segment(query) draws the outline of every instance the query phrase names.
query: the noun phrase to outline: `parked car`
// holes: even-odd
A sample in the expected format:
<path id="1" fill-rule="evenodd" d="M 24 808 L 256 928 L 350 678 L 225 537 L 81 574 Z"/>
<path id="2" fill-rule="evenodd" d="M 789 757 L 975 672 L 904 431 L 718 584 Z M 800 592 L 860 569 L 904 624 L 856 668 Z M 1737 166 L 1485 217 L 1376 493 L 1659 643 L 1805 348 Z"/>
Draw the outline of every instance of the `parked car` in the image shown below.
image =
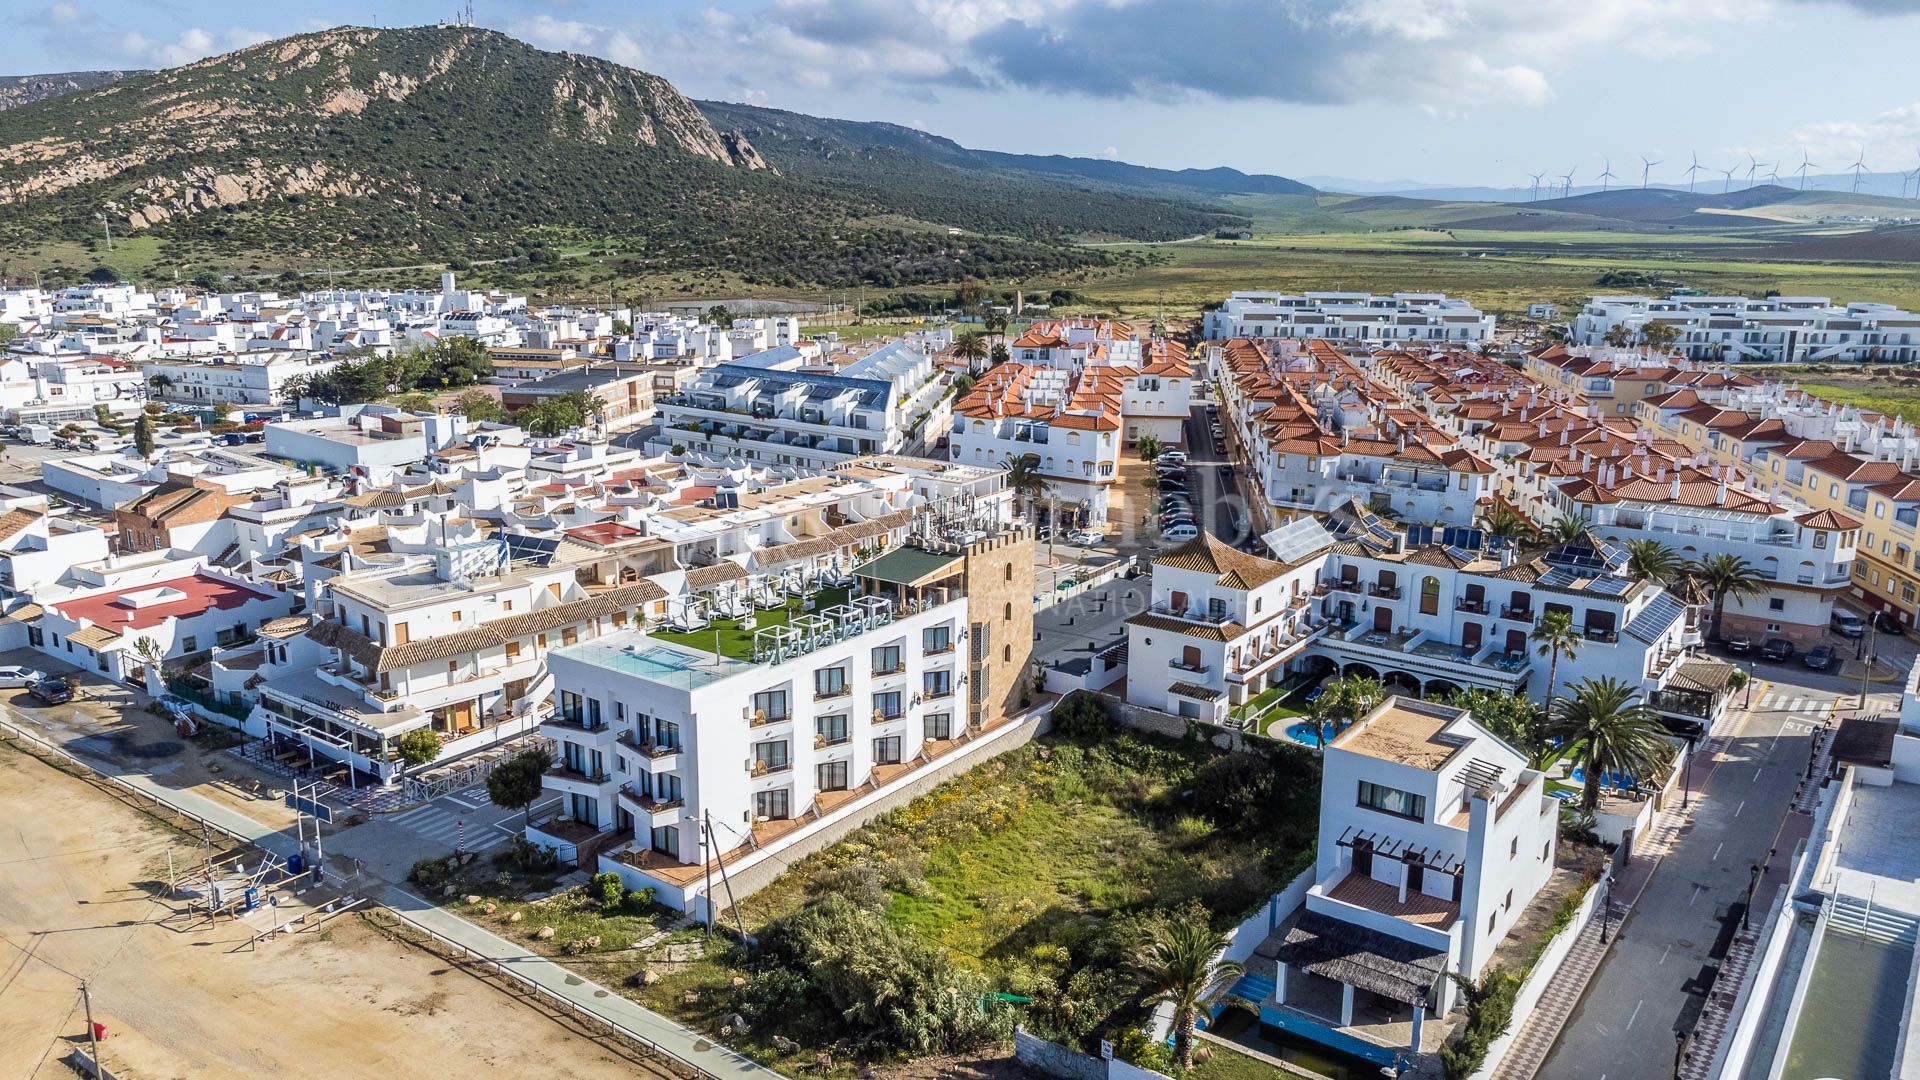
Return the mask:
<path id="1" fill-rule="evenodd" d="M 38 670 L 18 665 L 0 666 L 0 688 L 14 688 L 29 687 L 44 679 L 44 674 Z"/>
<path id="2" fill-rule="evenodd" d="M 1897 637 L 1904 636 L 1906 628 L 1895 615 L 1886 611 L 1880 611 L 1874 617 L 1874 626 L 1881 633 Z"/>
<path id="3" fill-rule="evenodd" d="M 1173 464 L 1184 464 L 1188 457 L 1180 450 L 1166 450 L 1159 455 L 1157 462 L 1162 465 Z"/>
<path id="4" fill-rule="evenodd" d="M 1802 658 L 1802 663 L 1809 669 L 1819 671 L 1827 671 L 1832 665 L 1835 658 L 1834 650 L 1830 646 L 1820 645 L 1808 651 Z"/>
<path id="5" fill-rule="evenodd" d="M 161 698 L 155 703 L 157 708 L 171 720 L 194 719 L 194 714 L 190 705 L 184 700 L 169 695 Z"/>
<path id="6" fill-rule="evenodd" d="M 1226 448 L 1223 438 L 1216 437 L 1213 442 L 1213 448 L 1215 452 L 1225 454 Z"/>
<path id="7" fill-rule="evenodd" d="M 1750 636 L 1743 634 L 1733 634 L 1725 637 L 1724 642 L 1727 652 L 1737 655 L 1747 655 L 1753 651 L 1753 642 Z"/>
<path id="8" fill-rule="evenodd" d="M 1796 651 L 1795 647 L 1791 641 L 1783 638 L 1769 638 L 1761 646 L 1761 656 L 1768 661 L 1777 662 L 1785 662 L 1792 659 Z"/>
<path id="9" fill-rule="evenodd" d="M 1091 530 L 1079 530 L 1068 534 L 1067 538 L 1070 543 L 1081 546 L 1092 546 L 1104 542 L 1104 534 Z"/>
<path id="10" fill-rule="evenodd" d="M 1867 625 L 1865 621 L 1851 612 L 1836 609 L 1831 614 L 1830 625 L 1835 631 L 1848 638 L 1859 638 L 1864 636 L 1867 630 Z"/>
<path id="11" fill-rule="evenodd" d="M 1200 534 L 1197 527 L 1190 523 L 1172 525 L 1162 530 L 1162 537 L 1169 541 L 1185 541 L 1194 539 Z"/>
<path id="12" fill-rule="evenodd" d="M 51 678 L 45 678 L 33 684 L 28 691 L 29 695 L 43 705 L 57 705 L 66 703 L 72 700 L 73 694 L 72 689 L 62 680 Z"/>

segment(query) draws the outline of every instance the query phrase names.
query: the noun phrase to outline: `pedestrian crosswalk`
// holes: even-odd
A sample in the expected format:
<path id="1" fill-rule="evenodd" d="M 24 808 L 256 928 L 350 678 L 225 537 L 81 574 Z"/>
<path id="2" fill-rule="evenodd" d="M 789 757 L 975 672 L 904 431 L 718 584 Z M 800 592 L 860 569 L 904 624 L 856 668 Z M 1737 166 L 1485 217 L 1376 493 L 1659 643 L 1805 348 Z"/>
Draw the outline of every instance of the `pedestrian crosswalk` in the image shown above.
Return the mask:
<path id="1" fill-rule="evenodd" d="M 1754 703 L 1754 712 L 1784 712 L 1796 714 L 1809 714 L 1822 715 L 1834 704 L 1831 698 L 1814 697 L 1769 690 Z"/>
<path id="2" fill-rule="evenodd" d="M 455 808 L 445 808 L 430 803 L 393 815 L 385 820 L 402 825 L 419 836 L 452 850 L 458 849 L 463 839 L 466 851 L 486 851 L 508 840 L 508 833 L 486 822 L 462 818 Z"/>

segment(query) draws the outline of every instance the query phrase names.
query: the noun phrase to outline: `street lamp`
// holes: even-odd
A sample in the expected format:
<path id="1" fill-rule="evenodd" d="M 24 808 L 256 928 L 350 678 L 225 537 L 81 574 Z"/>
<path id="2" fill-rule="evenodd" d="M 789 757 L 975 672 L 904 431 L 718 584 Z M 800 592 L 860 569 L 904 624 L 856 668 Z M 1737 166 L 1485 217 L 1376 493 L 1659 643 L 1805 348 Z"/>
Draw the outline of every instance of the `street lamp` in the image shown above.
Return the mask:
<path id="1" fill-rule="evenodd" d="M 1761 868 L 1758 862 L 1753 862 L 1750 868 L 1750 882 L 1745 903 L 1742 914 L 1742 929 L 1746 930 L 1750 928 L 1749 918 L 1757 883 L 1761 873 Z"/>
<path id="2" fill-rule="evenodd" d="M 1601 940 L 1603 944 L 1608 942 L 1610 935 L 1611 909 L 1611 897 L 1613 878 L 1610 871 L 1605 878 L 1605 893 L 1602 900 L 1603 908 L 1603 920 Z"/>
<path id="3" fill-rule="evenodd" d="M 1682 767 L 1683 791 L 1683 812 L 1690 806 L 1690 779 L 1691 761 L 1696 743 L 1696 736 L 1690 733 L 1687 737 L 1687 751 L 1686 760 Z"/>
<path id="4" fill-rule="evenodd" d="M 1690 1033 L 1683 1029 L 1679 1029 L 1675 1031 L 1676 1043 L 1676 1052 L 1673 1073 L 1675 1080 L 1679 1080 L 1682 1064 L 1687 1055 L 1687 1046 Z"/>
<path id="5" fill-rule="evenodd" d="M 1745 697 L 1743 709 L 1750 711 L 1752 702 L 1752 691 L 1755 669 L 1754 661 L 1747 661 L 1747 678 L 1745 686 Z"/>

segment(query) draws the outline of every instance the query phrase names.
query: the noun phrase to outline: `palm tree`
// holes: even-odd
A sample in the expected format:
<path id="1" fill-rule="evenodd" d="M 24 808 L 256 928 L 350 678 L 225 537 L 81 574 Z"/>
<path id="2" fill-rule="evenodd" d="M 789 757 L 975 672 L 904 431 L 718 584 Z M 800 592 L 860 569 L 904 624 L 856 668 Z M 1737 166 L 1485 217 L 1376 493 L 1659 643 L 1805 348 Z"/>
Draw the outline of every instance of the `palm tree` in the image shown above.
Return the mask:
<path id="1" fill-rule="evenodd" d="M 1033 519 L 1033 503 L 1047 491 L 1048 484 L 1039 471 L 1040 459 L 1036 454 L 1010 455 L 1008 455 L 1006 485 L 1026 504 L 1028 521 Z"/>
<path id="2" fill-rule="evenodd" d="M 1669 548 L 1654 539 L 1639 539 L 1627 541 L 1629 574 L 1638 578 L 1664 584 L 1673 580 L 1680 574 L 1685 562 Z"/>
<path id="3" fill-rule="evenodd" d="M 1757 597 L 1765 592 L 1767 579 L 1760 570 L 1741 558 L 1730 553 L 1707 556 L 1687 569 L 1712 599 L 1713 607 L 1713 637 L 1716 642 L 1723 639 L 1723 622 L 1725 605 L 1729 596 L 1742 599 Z"/>
<path id="4" fill-rule="evenodd" d="M 1534 535 L 1538 532 L 1524 514 L 1506 503 L 1496 501 L 1481 516 L 1478 526 L 1492 536 L 1519 539 Z"/>
<path id="5" fill-rule="evenodd" d="M 1580 806 L 1589 815 L 1595 810 L 1604 776 L 1609 773 L 1643 778 L 1672 759 L 1673 750 L 1652 710 L 1635 700 L 1638 689 L 1609 677 L 1583 680 L 1572 685 L 1570 696 L 1554 701 L 1546 734 L 1562 739 L 1564 745 L 1575 746 L 1571 756 L 1584 772 L 1584 784 Z"/>
<path id="6" fill-rule="evenodd" d="M 160 373 L 149 377 L 148 384 L 156 391 L 162 393 L 173 388 L 174 382 L 168 374 Z"/>
<path id="7" fill-rule="evenodd" d="M 1550 542 L 1558 544 L 1566 543 L 1575 539 L 1592 524 L 1589 518 L 1563 515 L 1547 528 L 1546 535 Z"/>
<path id="8" fill-rule="evenodd" d="M 1176 921 L 1163 928 L 1146 948 L 1139 964 L 1139 975 L 1147 996 L 1142 1003 L 1150 1008 L 1169 1002 L 1173 1008 L 1174 1055 L 1182 1069 L 1192 1068 L 1192 1051 L 1198 1015 L 1215 989 L 1231 985 L 1245 973 L 1241 964 L 1223 958 L 1230 941 L 1201 921 Z M 1247 1003 L 1229 997 L 1228 1004 L 1245 1008 Z"/>
<path id="9" fill-rule="evenodd" d="M 1362 676 L 1348 676 L 1331 683 L 1314 703 L 1315 733 L 1320 746 L 1325 747 L 1328 722 L 1352 722 L 1369 713 L 1387 697 L 1387 690 L 1379 679 Z"/>
<path id="10" fill-rule="evenodd" d="M 1563 654 L 1570 659 L 1575 657 L 1583 638 L 1573 629 L 1571 613 L 1563 611 L 1546 611 L 1530 635 L 1530 639 L 1537 644 L 1539 656 L 1551 656 L 1546 698 L 1549 703 L 1553 701 L 1557 678 L 1557 665 Z"/>
<path id="11" fill-rule="evenodd" d="M 980 363 L 988 357 L 989 351 L 984 335 L 973 330 L 960 334 L 954 343 L 952 351 L 955 358 L 967 361 L 968 374 L 978 374 Z"/>

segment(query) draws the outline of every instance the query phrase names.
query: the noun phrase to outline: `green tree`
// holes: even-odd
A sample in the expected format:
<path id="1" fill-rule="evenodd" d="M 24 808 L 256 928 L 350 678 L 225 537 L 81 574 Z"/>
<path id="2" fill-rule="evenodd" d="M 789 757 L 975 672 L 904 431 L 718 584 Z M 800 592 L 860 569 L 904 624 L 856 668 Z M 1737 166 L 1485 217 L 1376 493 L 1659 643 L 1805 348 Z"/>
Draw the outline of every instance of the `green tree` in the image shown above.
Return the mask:
<path id="1" fill-rule="evenodd" d="M 1616 323 L 1603 334 L 1603 340 L 1607 345 L 1617 348 L 1623 348 L 1632 342 L 1634 336 L 1632 331 L 1622 323 Z"/>
<path id="2" fill-rule="evenodd" d="M 974 331 L 968 331 L 961 334 L 955 339 L 952 349 L 953 357 L 967 362 L 967 368 L 970 373 L 977 372 L 990 353 L 984 335 Z"/>
<path id="3" fill-rule="evenodd" d="M 1716 641 L 1723 640 L 1723 623 L 1726 603 L 1729 597 L 1744 599 L 1759 597 L 1767 590 L 1767 580 L 1760 570 L 1738 556 L 1724 553 L 1709 556 L 1693 564 L 1687 571 L 1713 600 L 1713 636 Z"/>
<path id="4" fill-rule="evenodd" d="M 1169 1002 L 1173 1010 L 1174 1058 L 1181 1069 L 1191 1069 L 1193 1062 L 1193 1047 L 1198 1016 L 1214 992 L 1235 982 L 1245 973 L 1242 965 L 1221 956 L 1229 944 L 1227 937 L 1211 928 L 1203 910 L 1190 909 L 1175 913 L 1144 951 L 1137 970 L 1146 995 L 1142 1003 L 1150 1009 Z"/>
<path id="5" fill-rule="evenodd" d="M 18 323 L 0 321 L 0 346 L 6 345 L 15 339 L 20 333 Z"/>
<path id="6" fill-rule="evenodd" d="M 990 357 L 990 366 L 1006 363 L 1010 358 L 1010 354 L 1006 344 L 998 343 L 993 346 Z"/>
<path id="7" fill-rule="evenodd" d="M 1310 704 L 1308 715 L 1318 744 L 1322 749 L 1337 728 L 1367 715 L 1388 697 L 1384 684 L 1378 679 L 1362 676 L 1347 676 L 1325 684 L 1320 695 Z"/>
<path id="8" fill-rule="evenodd" d="M 1447 704 L 1468 710 L 1479 723 L 1533 760 L 1538 761 L 1543 756 L 1546 745 L 1544 735 L 1545 713 L 1524 695 L 1476 688 L 1453 692 L 1446 700 Z"/>
<path id="9" fill-rule="evenodd" d="M 395 743 L 395 747 L 406 764 L 415 767 L 426 765 L 437 759 L 443 745 L 440 738 L 429 726 L 411 730 L 401 735 Z"/>
<path id="10" fill-rule="evenodd" d="M 1546 531 L 1546 538 L 1550 543 L 1564 544 L 1577 538 L 1588 529 L 1591 523 L 1588 518 L 1563 515 L 1554 521 Z"/>
<path id="11" fill-rule="evenodd" d="M 153 417 L 143 411 L 136 419 L 134 427 L 134 445 L 138 453 L 143 457 L 150 457 L 156 450 Z"/>
<path id="12" fill-rule="evenodd" d="M 507 412 L 499 399 L 482 389 L 471 389 L 460 394 L 453 404 L 453 410 L 475 423 L 490 422 L 498 423 L 507 420 Z"/>
<path id="13" fill-rule="evenodd" d="M 730 328 L 734 320 L 734 316 L 725 305 L 716 304 L 709 307 L 704 314 L 703 321 L 709 324 L 722 328 Z"/>
<path id="14" fill-rule="evenodd" d="M 1557 684 L 1557 665 L 1563 655 L 1570 659 L 1576 656 L 1583 639 L 1573 626 L 1571 613 L 1564 611 L 1546 611 L 1528 637 L 1536 644 L 1539 656 L 1550 657 L 1550 663 L 1546 699 L 1552 701 Z"/>
<path id="15" fill-rule="evenodd" d="M 487 777 L 487 788 L 490 801 L 504 809 L 521 809 L 525 812 L 527 827 L 531 826 L 531 806 L 539 798 L 542 791 L 544 774 L 552 766 L 552 758 L 546 750 L 535 749 L 526 751 L 497 765 Z"/>
<path id="16" fill-rule="evenodd" d="M 1683 570 L 1685 563 L 1678 555 L 1657 540 L 1647 538 L 1627 541 L 1628 570 L 1631 575 L 1642 580 L 1665 584 L 1675 579 Z"/>
<path id="17" fill-rule="evenodd" d="M 1479 526 L 1492 536 L 1523 540 L 1537 535 L 1537 531 L 1525 515 L 1507 503 L 1496 502 L 1480 515 Z"/>
<path id="18" fill-rule="evenodd" d="M 1008 455 L 1006 486 L 1025 504 L 1027 520 L 1032 521 L 1034 504 L 1048 489 L 1049 485 L 1040 471 L 1040 457 L 1035 454 Z"/>
<path id="19" fill-rule="evenodd" d="M 154 391 L 163 395 L 174 387 L 175 383 L 171 377 L 163 373 L 158 373 L 149 377 L 148 382 L 150 386 Z"/>
<path id="20" fill-rule="evenodd" d="M 1677 327 L 1669 323 L 1657 321 L 1649 321 L 1642 326 L 1641 337 L 1648 347 L 1650 352 L 1667 353 L 1679 337 L 1680 332 Z"/>
<path id="21" fill-rule="evenodd" d="M 1162 454 L 1163 447 L 1159 439 L 1151 433 L 1142 437 L 1137 444 L 1138 453 L 1142 461 L 1154 462 Z"/>
<path id="22" fill-rule="evenodd" d="M 1554 701 L 1545 733 L 1572 747 L 1571 757 L 1583 769 L 1584 783 L 1580 805 L 1590 815 L 1596 808 L 1604 775 L 1611 773 L 1644 779 L 1673 758 L 1673 748 L 1652 710 L 1636 701 L 1637 689 L 1607 676 L 1573 683 L 1568 696 Z"/>

